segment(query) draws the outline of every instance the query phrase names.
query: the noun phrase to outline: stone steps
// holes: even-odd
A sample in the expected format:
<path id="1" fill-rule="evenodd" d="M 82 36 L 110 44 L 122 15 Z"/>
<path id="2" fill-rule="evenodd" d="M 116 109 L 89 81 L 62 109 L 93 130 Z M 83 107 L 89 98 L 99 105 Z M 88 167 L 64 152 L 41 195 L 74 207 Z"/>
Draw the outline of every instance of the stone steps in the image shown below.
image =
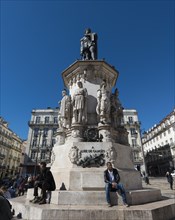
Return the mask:
<path id="1" fill-rule="evenodd" d="M 61 205 L 80 205 L 78 204 L 85 205 L 95 205 L 93 206 L 100 205 L 106 205 L 105 195 L 105 191 L 70 191 L 66 190 L 64 191 L 56 190 L 52 192 L 51 193 L 51 202 L 52 204 Z M 145 203 L 158 201 L 162 198 L 160 189 L 141 189 L 139 190 L 130 190 L 126 191 L 126 195 L 128 204 L 131 205 L 145 204 Z M 120 195 L 114 192 L 111 192 L 111 203 L 114 205 L 121 205 L 123 204 L 122 199 Z M 27 193 L 27 199 L 29 200 L 33 199 L 33 189 L 29 189 Z"/>
<path id="2" fill-rule="evenodd" d="M 156 202 L 139 205 L 135 205 L 128 207 L 117 205 L 119 206 L 114 206 L 110 208 L 105 205 L 98 205 L 94 206 L 86 205 L 63 205 L 47 204 L 43 205 L 35 204 L 30 203 L 26 196 L 22 196 L 10 200 L 14 209 L 16 216 L 20 211 L 22 214 L 22 219 L 25 220 L 171 220 L 175 219 L 175 203 L 174 199 L 169 199 Z"/>

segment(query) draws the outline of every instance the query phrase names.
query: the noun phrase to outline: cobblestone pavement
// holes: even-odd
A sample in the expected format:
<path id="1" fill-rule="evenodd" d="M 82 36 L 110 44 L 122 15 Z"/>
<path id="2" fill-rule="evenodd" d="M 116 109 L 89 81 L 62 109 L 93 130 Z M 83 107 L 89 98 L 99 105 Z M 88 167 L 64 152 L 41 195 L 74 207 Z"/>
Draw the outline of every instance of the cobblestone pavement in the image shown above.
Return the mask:
<path id="1" fill-rule="evenodd" d="M 170 189 L 170 185 L 167 181 L 167 178 L 165 177 L 149 177 L 149 179 L 150 185 L 145 184 L 144 180 L 142 183 L 143 183 L 143 187 L 146 188 L 156 188 L 161 190 L 162 196 L 168 197 L 171 198 L 175 198 L 175 177 L 174 179 L 173 186 L 173 190 Z"/>

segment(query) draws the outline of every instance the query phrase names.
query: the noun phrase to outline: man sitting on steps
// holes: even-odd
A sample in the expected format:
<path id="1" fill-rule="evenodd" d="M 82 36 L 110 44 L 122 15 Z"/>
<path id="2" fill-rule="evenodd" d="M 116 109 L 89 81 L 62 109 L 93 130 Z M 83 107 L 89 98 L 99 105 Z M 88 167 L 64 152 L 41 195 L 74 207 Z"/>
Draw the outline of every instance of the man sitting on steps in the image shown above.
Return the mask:
<path id="1" fill-rule="evenodd" d="M 106 198 L 108 205 L 108 207 L 112 207 L 110 196 L 110 192 L 119 190 L 121 194 L 123 202 L 123 203 L 127 208 L 129 205 L 127 203 L 126 197 L 125 190 L 123 186 L 123 184 L 119 183 L 120 179 L 119 173 L 118 173 L 117 169 L 113 168 L 111 162 L 107 162 L 107 168 L 104 172 L 104 180 L 106 184 L 105 188 L 106 194 Z"/>
<path id="2" fill-rule="evenodd" d="M 45 162 L 41 162 L 40 165 L 41 172 L 37 179 L 36 180 L 34 184 L 34 199 L 32 200 L 30 200 L 30 202 L 42 204 L 46 204 L 46 191 L 54 191 L 56 187 L 55 184 L 55 182 L 52 174 L 50 170 L 46 167 L 46 163 Z M 38 197 L 38 187 L 42 188 L 41 189 L 42 198 Z"/>

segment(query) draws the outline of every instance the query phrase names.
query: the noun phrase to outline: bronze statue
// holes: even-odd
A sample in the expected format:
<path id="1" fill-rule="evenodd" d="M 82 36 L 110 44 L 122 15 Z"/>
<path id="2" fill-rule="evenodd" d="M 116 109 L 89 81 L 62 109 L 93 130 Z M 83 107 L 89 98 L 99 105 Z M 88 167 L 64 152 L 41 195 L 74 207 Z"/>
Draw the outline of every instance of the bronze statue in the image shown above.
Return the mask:
<path id="1" fill-rule="evenodd" d="M 90 28 L 87 28 L 85 31 L 84 37 L 80 40 L 81 47 L 80 48 L 80 53 L 83 61 L 84 60 L 96 60 L 97 58 L 97 38 L 98 38 L 96 33 L 92 33 Z"/>

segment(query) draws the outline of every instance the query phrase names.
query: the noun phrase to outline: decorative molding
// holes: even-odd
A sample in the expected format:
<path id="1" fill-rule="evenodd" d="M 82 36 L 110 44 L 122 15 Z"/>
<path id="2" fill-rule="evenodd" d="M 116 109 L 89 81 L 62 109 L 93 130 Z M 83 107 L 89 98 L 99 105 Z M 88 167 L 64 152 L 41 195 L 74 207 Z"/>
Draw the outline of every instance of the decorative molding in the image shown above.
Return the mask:
<path id="1" fill-rule="evenodd" d="M 69 158 L 72 163 L 78 165 L 76 166 L 80 166 L 84 168 L 87 167 L 99 167 L 104 165 L 105 163 L 105 150 L 95 150 L 94 146 L 93 148 L 93 145 L 91 149 L 87 149 L 81 150 L 76 146 L 75 146 L 71 148 L 69 154 Z"/>

